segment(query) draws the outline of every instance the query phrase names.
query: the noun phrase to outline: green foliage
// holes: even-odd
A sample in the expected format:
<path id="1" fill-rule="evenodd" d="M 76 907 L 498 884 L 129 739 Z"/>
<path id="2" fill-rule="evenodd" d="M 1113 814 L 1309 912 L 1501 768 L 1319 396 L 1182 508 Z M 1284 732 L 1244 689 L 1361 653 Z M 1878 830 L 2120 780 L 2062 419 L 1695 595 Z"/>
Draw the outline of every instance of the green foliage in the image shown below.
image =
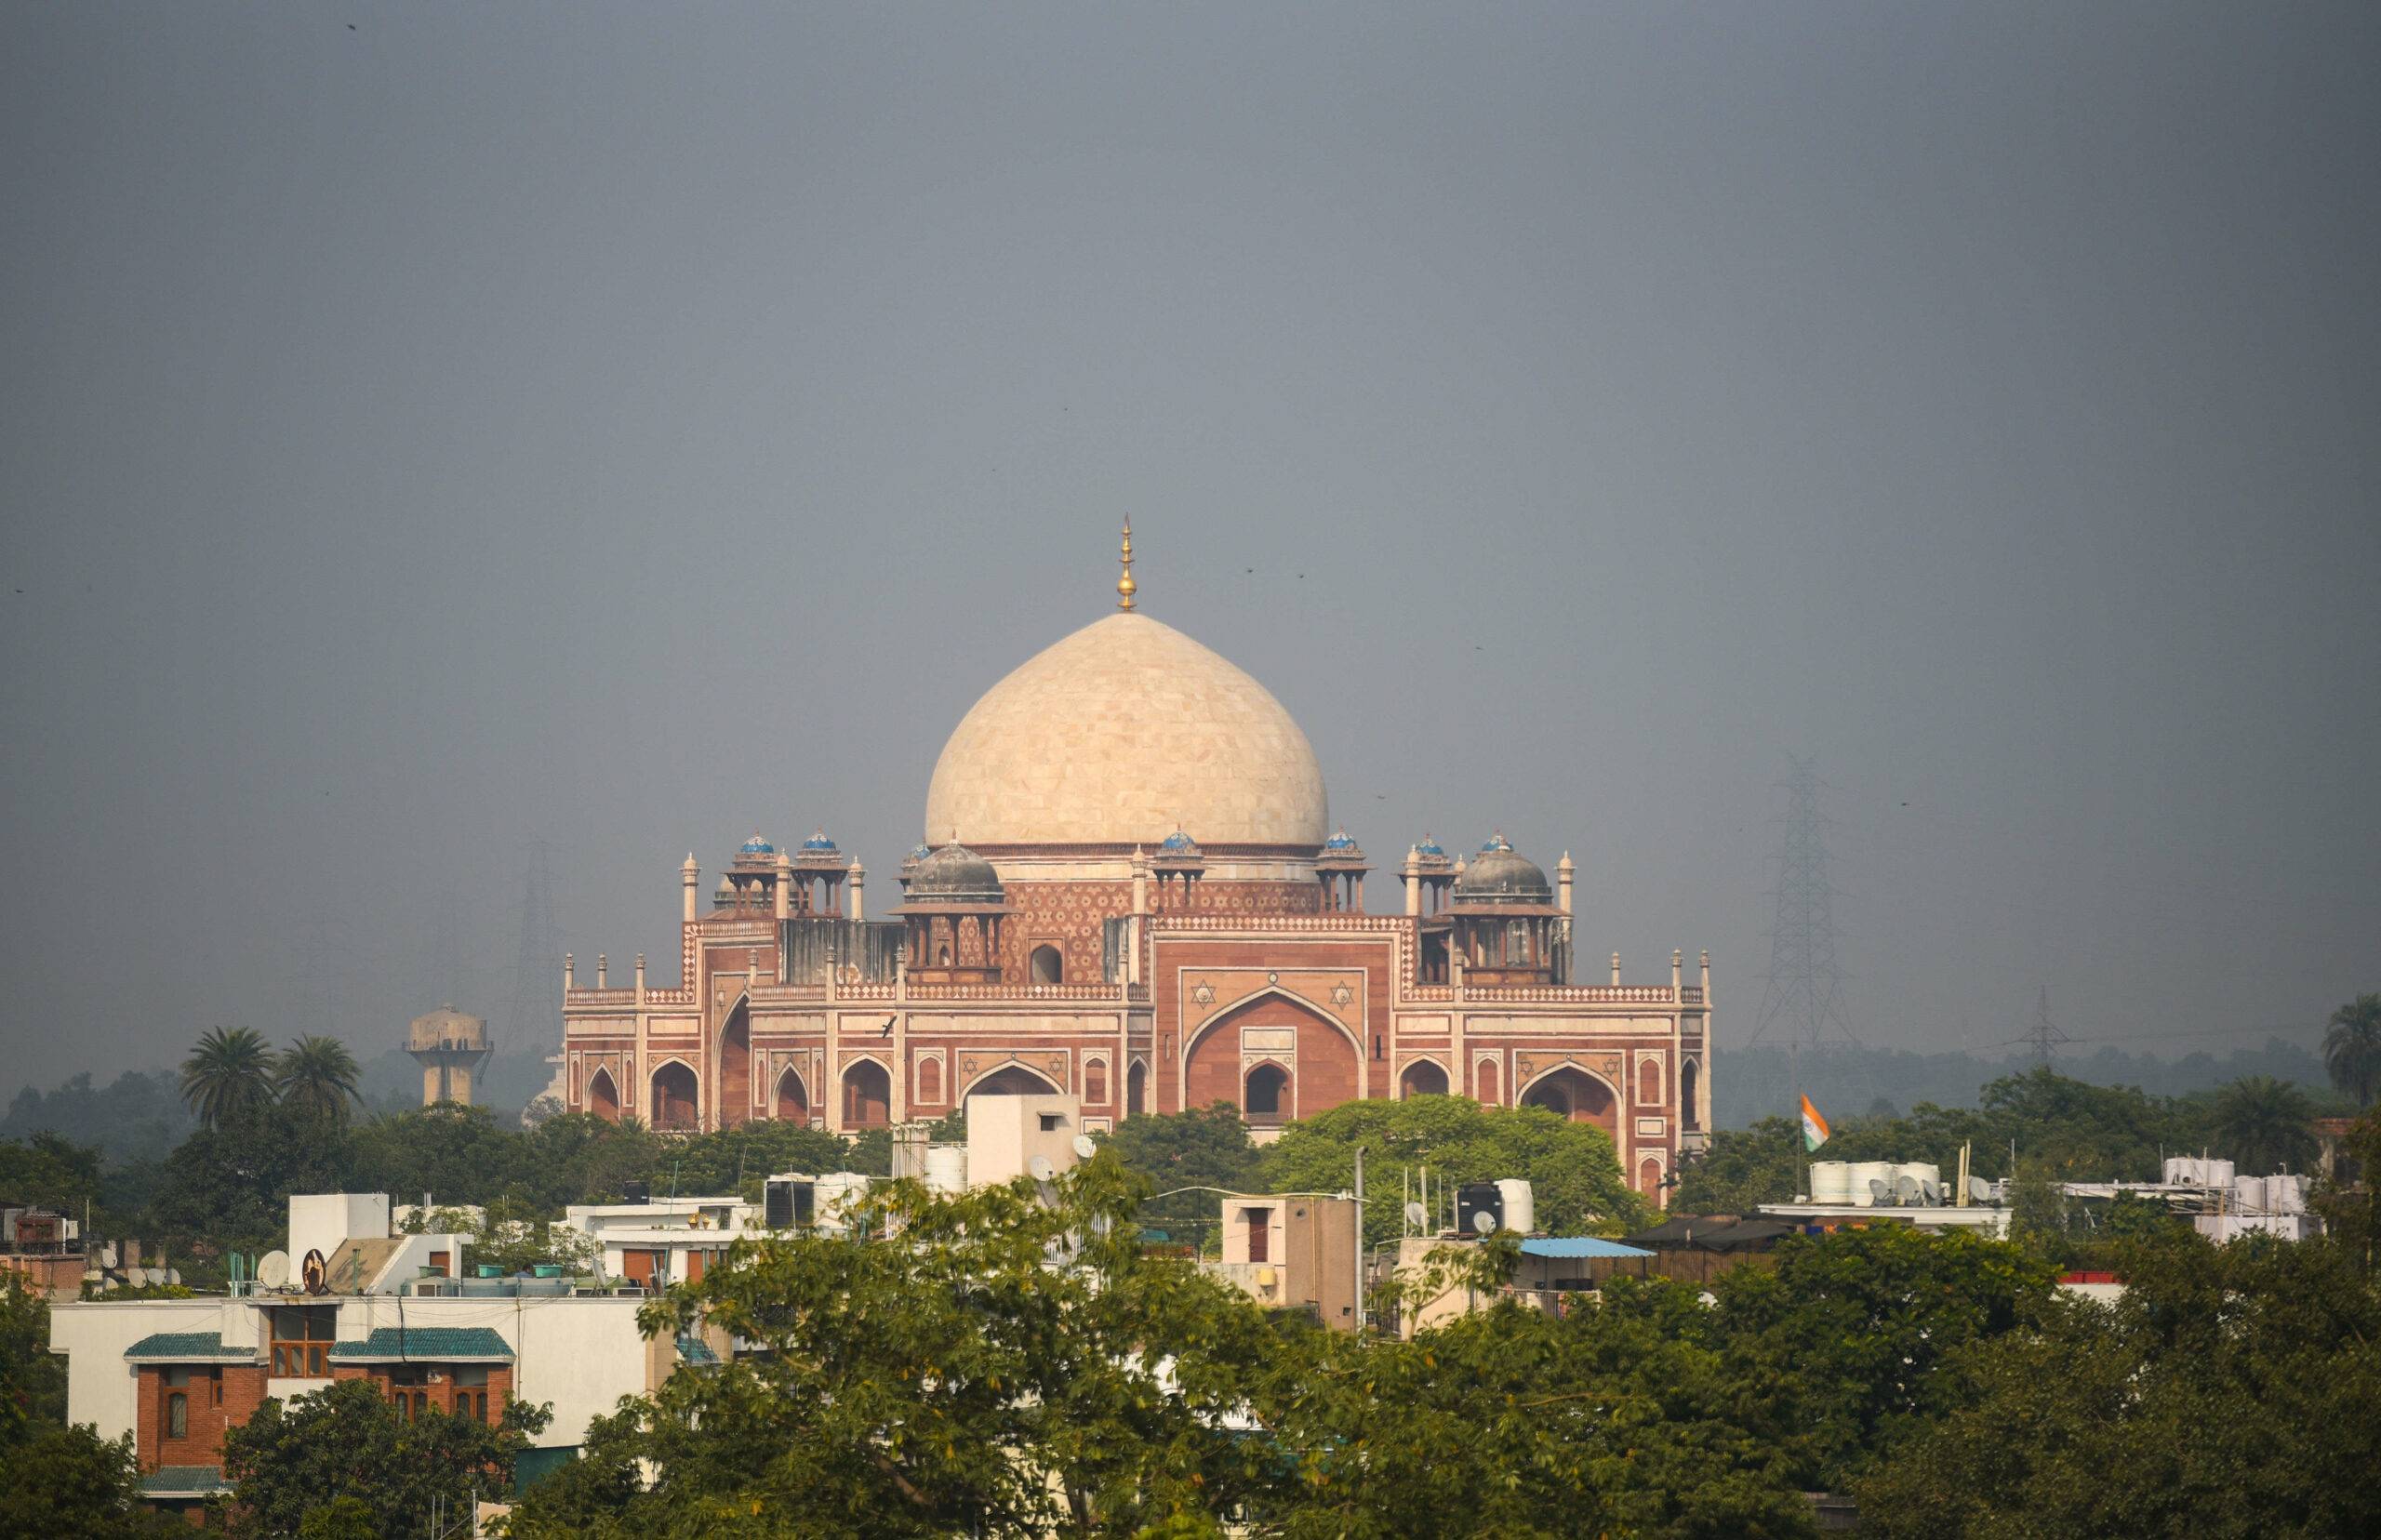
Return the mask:
<path id="1" fill-rule="evenodd" d="M 255 1109 L 273 1099 L 275 1059 L 262 1036 L 251 1029 L 217 1027 L 203 1035 L 181 1068 L 180 1088 L 204 1127 L 210 1128 L 237 1114 Z"/>
<path id="2" fill-rule="evenodd" d="M 1673 1210 L 1686 1215 L 1750 1214 L 1762 1203 L 1791 1202 L 1801 1189 L 1802 1152 L 1798 1121 L 1770 1116 L 1745 1129 L 1716 1130 L 1704 1155 L 1685 1166 L 1670 1203 Z M 1835 1158 L 1831 1148 L 1822 1153 L 1825 1158 Z"/>
<path id="3" fill-rule="evenodd" d="M 286 1106 L 323 1121 L 344 1123 L 358 1097 L 358 1066 L 346 1045 L 327 1036 L 311 1035 L 299 1038 L 275 1061 L 273 1082 L 276 1094 Z"/>
<path id="4" fill-rule="evenodd" d="M 2381 1302 L 2348 1249 L 2326 1240 L 2286 1244 L 2257 1237 L 2219 1248 L 2192 1238 L 2138 1248 L 2127 1262 L 2128 1292 L 2111 1307 L 2064 1305 L 2017 1331 L 1974 1340 L 1948 1355 L 1935 1380 L 1940 1415 L 1903 1426 L 1890 1451 L 1856 1483 L 1864 1529 L 1890 1537 L 2008 1537 L 2044 1535 L 2323 1536 L 2381 1533 Z"/>
<path id="5" fill-rule="evenodd" d="M 26 1086 L 16 1095 L 0 1124 L 0 1139 L 26 1139 L 42 1131 L 57 1134 L 73 1143 L 98 1146 L 113 1161 L 128 1162 L 159 1160 L 192 1129 L 193 1122 L 172 1072 L 126 1070 L 104 1088 L 95 1087 L 88 1072 L 74 1075 L 47 1093 Z"/>
<path id="6" fill-rule="evenodd" d="M 2269 1077 L 2254 1077 L 2238 1081 L 2214 1093 L 2205 1109 L 2206 1142 L 2233 1161 L 2242 1174 L 2265 1174 L 2287 1169 L 2304 1171 L 2316 1161 L 2319 1147 L 2313 1129 L 2314 1103 L 2297 1087 Z"/>
<path id="7" fill-rule="evenodd" d="M 1796 1479 L 1814 1490 L 1836 1489 L 1863 1468 L 1884 1437 L 1901 1425 L 1938 1411 L 1942 1396 L 1933 1372 L 1945 1356 L 1970 1342 L 2002 1334 L 2039 1319 L 2050 1306 L 2056 1273 L 2049 1263 L 2019 1248 L 1961 1232 L 1928 1233 L 1897 1224 L 1784 1241 L 1774 1268 L 1740 1268 L 1721 1275 L 1711 1286 L 1718 1302 L 1711 1328 L 1751 1386 L 1779 1401 L 1776 1434 L 1791 1457 Z"/>
<path id="8" fill-rule="evenodd" d="M 374 1509 L 362 1498 L 352 1495 L 342 1495 L 306 1514 L 298 1529 L 298 1540 L 380 1540 L 382 1530 Z"/>
<path id="9" fill-rule="evenodd" d="M 1219 1201 L 1214 1192 L 1177 1189 L 1207 1187 L 1233 1192 L 1257 1190 L 1260 1158 L 1235 1107 L 1220 1100 L 1209 1107 L 1168 1115 L 1141 1114 L 1127 1118 L 1101 1141 L 1127 1168 L 1148 1179 L 1155 1194 L 1141 1212 L 1141 1223 L 1163 1230 L 1177 1242 L 1207 1240 L 1217 1222 Z"/>
<path id="10" fill-rule="evenodd" d="M 189 1533 L 179 1520 L 153 1511 L 138 1496 L 140 1471 L 130 1433 L 112 1441 L 99 1440 L 91 1426 L 55 1424 L 32 1428 L 27 1439 L 0 1449 L 0 1536 L 37 1540 L 157 1540 Z"/>
<path id="11" fill-rule="evenodd" d="M 1129 1534 L 1183 1513 L 1209 1513 L 1259 1499 L 1283 1479 L 1276 1458 L 1226 1425 L 1283 1342 L 1248 1301 L 1180 1263 L 1142 1255 L 1132 1221 L 1144 1188 L 1111 1156 L 1093 1160 L 1061 1181 L 1058 1203 L 1044 1207 L 1030 1182 L 938 1199 L 911 1181 L 875 1191 L 863 1228 L 876 1235 L 898 1226 L 895 1242 L 816 1236 L 738 1242 L 730 1263 L 646 1306 L 641 1320 L 650 1333 L 683 1333 L 702 1320 L 759 1349 L 720 1367 L 672 1376 L 633 1427 L 616 1418 L 579 1471 L 530 1490 L 511 1522 L 514 1536 L 783 1534 L 900 1536 Z M 627 1494 L 630 1458 L 652 1462 L 651 1487 Z M 1053 1248 L 1079 1248 L 1071 1266 L 1049 1266 Z"/>
<path id="12" fill-rule="evenodd" d="M 438 1498 L 451 1510 L 461 1510 L 474 1491 L 486 1495 L 510 1490 L 514 1458 L 548 1420 L 547 1409 L 512 1402 L 499 1427 L 433 1411 L 410 1419 L 370 1380 L 337 1381 L 326 1389 L 286 1400 L 270 1399 L 247 1423 L 226 1433 L 223 1445 L 223 1475 L 234 1484 L 242 1533 L 268 1540 L 302 1535 L 309 1514 L 341 1498 L 354 1498 L 390 1527 L 418 1525 Z"/>
<path id="13" fill-rule="evenodd" d="M 1516 1177 L 1531 1180 L 1538 1227 L 1551 1234 L 1621 1233 L 1644 1222 L 1647 1207 L 1626 1184 L 1608 1135 L 1591 1124 L 1573 1122 L 1541 1108 L 1484 1109 L 1466 1097 L 1426 1095 L 1395 1100 L 1355 1100 L 1289 1126 L 1279 1140 L 1260 1153 L 1261 1190 L 1336 1192 L 1353 1188 L 1353 1151 L 1364 1148 L 1367 1173 L 1366 1244 L 1388 1244 L 1401 1233 L 1397 1182 L 1401 1168 L 1428 1165 L 1434 1185 Z"/>
<path id="14" fill-rule="evenodd" d="M 20 1274 L 0 1271 L 0 1453 L 22 1443 L 41 1427 L 64 1424 L 67 1376 L 65 1361 L 49 1352 L 49 1308 L 45 1295 L 27 1285 Z"/>
<path id="15" fill-rule="evenodd" d="M 13 1200 L 54 1207 L 80 1219 L 86 1203 L 100 1199 L 103 1183 L 102 1156 L 99 1148 L 76 1145 L 56 1133 L 37 1132 L 25 1140 L 0 1140 L 0 1191 Z"/>
<path id="16" fill-rule="evenodd" d="M 2336 1008 L 2330 1018 L 2323 1044 L 2324 1065 L 2335 1086 L 2351 1096 L 2360 1109 L 2371 1106 L 2377 1091 L 2381 1091 L 2381 993 L 2366 992 Z"/>

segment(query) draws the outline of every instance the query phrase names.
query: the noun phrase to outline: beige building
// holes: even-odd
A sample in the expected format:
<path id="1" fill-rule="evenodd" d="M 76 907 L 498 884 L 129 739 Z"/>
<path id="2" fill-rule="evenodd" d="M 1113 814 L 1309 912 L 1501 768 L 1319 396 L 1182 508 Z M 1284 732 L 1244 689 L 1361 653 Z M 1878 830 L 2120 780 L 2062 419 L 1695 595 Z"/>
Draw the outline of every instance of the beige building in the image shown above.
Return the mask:
<path id="1" fill-rule="evenodd" d="M 423 1069 L 423 1106 L 444 1102 L 469 1103 L 473 1100 L 475 1078 L 492 1055 L 485 1020 L 459 1012 L 450 1002 L 410 1022 L 407 1049 Z"/>

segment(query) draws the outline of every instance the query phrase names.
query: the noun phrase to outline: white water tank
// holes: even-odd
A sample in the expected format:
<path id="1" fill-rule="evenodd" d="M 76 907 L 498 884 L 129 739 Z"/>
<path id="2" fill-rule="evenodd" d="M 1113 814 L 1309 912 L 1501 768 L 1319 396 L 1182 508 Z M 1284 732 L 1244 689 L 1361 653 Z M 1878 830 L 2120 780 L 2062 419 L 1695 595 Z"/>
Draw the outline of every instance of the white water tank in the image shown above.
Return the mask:
<path id="1" fill-rule="evenodd" d="M 1809 1168 L 1810 1198 L 1815 1204 L 1843 1205 L 1853 1202 L 1850 1163 L 1839 1161 L 1814 1162 Z"/>
<path id="2" fill-rule="evenodd" d="M 1907 1162 L 1898 1167 L 1899 1175 L 1917 1178 L 1923 1183 L 1940 1186 L 1942 1179 L 1940 1166 L 1927 1162 Z"/>
<path id="3" fill-rule="evenodd" d="M 1882 1183 L 1889 1195 L 1898 1174 L 1893 1162 L 1864 1162 L 1851 1163 L 1850 1168 L 1851 1202 L 1856 1206 L 1874 1206 L 1878 1201 L 1869 1184 L 1874 1181 Z"/>
<path id="4" fill-rule="evenodd" d="M 938 1194 L 953 1195 L 964 1192 L 967 1186 L 967 1148 L 962 1145 L 929 1145 L 925 1153 L 924 1179 L 928 1188 Z"/>
<path id="5" fill-rule="evenodd" d="M 2232 1184 L 2233 1206 L 2241 1213 L 2263 1213 L 2268 1211 L 2268 1184 L 2264 1178 L 2254 1176 L 2236 1176 Z"/>
<path id="6" fill-rule="evenodd" d="M 2276 1214 L 2294 1215 L 2305 1213 L 2308 1179 L 2302 1174 L 2284 1174 L 2267 1178 L 2268 1206 Z"/>
<path id="7" fill-rule="evenodd" d="M 1502 1211 L 1502 1228 L 1527 1236 L 1535 1231 L 1534 1191 L 1529 1181 L 1523 1179 L 1499 1179 L 1496 1184 L 1499 1195 Z"/>
<path id="8" fill-rule="evenodd" d="M 839 1233 L 850 1228 L 845 1210 L 858 1206 L 865 1200 L 871 1179 L 865 1175 L 846 1172 L 822 1174 L 815 1178 L 816 1209 L 815 1223 L 819 1229 Z"/>

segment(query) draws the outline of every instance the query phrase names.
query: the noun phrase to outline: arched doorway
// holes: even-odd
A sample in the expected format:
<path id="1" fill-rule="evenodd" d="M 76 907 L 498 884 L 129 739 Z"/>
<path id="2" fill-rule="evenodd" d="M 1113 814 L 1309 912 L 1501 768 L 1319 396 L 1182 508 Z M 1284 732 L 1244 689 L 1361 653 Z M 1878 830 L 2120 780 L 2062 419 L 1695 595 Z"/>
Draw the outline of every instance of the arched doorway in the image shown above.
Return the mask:
<path id="1" fill-rule="evenodd" d="M 586 1110 L 606 1121 L 617 1122 L 620 1116 L 619 1096 L 608 1069 L 598 1069 L 591 1078 L 586 1088 L 585 1103 Z"/>
<path id="2" fill-rule="evenodd" d="M 1248 1071 L 1244 1086 L 1243 1109 L 1245 1121 L 1255 1124 L 1276 1124 L 1285 1120 L 1290 1110 L 1290 1075 L 1280 1065 L 1262 1063 Z"/>
<path id="3" fill-rule="evenodd" d="M 1055 985 L 1063 981 L 1063 960 L 1060 951 L 1054 946 L 1043 945 L 1033 948 L 1030 957 L 1030 971 L 1031 982 L 1037 985 Z"/>
<path id="4" fill-rule="evenodd" d="M 931 1057 L 921 1060 L 916 1069 L 917 1098 L 921 1105 L 935 1106 L 941 1104 L 943 1092 L 942 1080 L 942 1060 Z"/>
<path id="5" fill-rule="evenodd" d="M 871 1060 L 861 1060 L 851 1065 L 844 1074 L 844 1124 L 846 1129 L 885 1126 L 890 1121 L 890 1080 L 885 1068 Z"/>
<path id="6" fill-rule="evenodd" d="M 1284 1097 L 1278 1120 L 1318 1114 L 1363 1095 L 1359 1045 L 1346 1029 L 1310 1007 L 1285 995 L 1268 991 L 1237 1006 L 1195 1031 L 1186 1045 L 1180 1106 L 1194 1109 L 1221 1102 L 1247 1111 L 1247 1070 L 1257 1062 L 1270 1061 L 1284 1069 L 1294 1094 Z"/>
<path id="7" fill-rule="evenodd" d="M 1689 1130 L 1698 1130 L 1700 1126 L 1697 1095 L 1699 1088 L 1699 1069 L 1696 1061 L 1690 1059 L 1682 1064 L 1680 1074 L 1680 1116 L 1682 1126 Z"/>
<path id="8" fill-rule="evenodd" d="M 1648 1156 L 1640 1162 L 1639 1182 L 1641 1193 L 1646 1198 L 1658 1205 L 1661 1201 L 1663 1173 L 1659 1160 Z"/>
<path id="9" fill-rule="evenodd" d="M 1427 1095 L 1447 1095 L 1449 1088 L 1448 1079 L 1444 1070 L 1436 1063 L 1429 1060 L 1417 1060 L 1407 1066 L 1400 1078 L 1400 1096 L 1408 1098 Z"/>
<path id="10" fill-rule="evenodd" d="M 1125 1110 L 1128 1116 L 1141 1114 L 1147 1111 L 1146 1098 L 1147 1070 L 1144 1061 L 1135 1060 L 1128 1067 L 1126 1081 L 1127 1098 Z"/>
<path id="11" fill-rule="evenodd" d="M 1483 1106 L 1496 1106 L 1501 1102 L 1499 1067 L 1495 1059 L 1483 1059 L 1474 1066 L 1474 1097 Z"/>
<path id="12" fill-rule="evenodd" d="M 775 1116 L 779 1120 L 807 1124 L 811 1114 L 805 1085 L 796 1069 L 789 1066 L 779 1077 L 775 1093 Z"/>
<path id="13" fill-rule="evenodd" d="M 1110 1100 L 1110 1084 L 1108 1066 L 1104 1059 L 1092 1058 L 1085 1061 L 1084 1071 L 1084 1100 L 1091 1106 L 1106 1106 Z"/>
<path id="14" fill-rule="evenodd" d="M 721 1039 L 719 1076 L 719 1121 L 722 1127 L 733 1126 L 746 1120 L 752 1099 L 751 1072 L 750 1018 L 746 1002 L 739 1001 L 729 1016 Z"/>
<path id="15" fill-rule="evenodd" d="M 1525 1107 L 1539 1107 L 1554 1112 L 1573 1122 L 1592 1122 L 1609 1134 L 1616 1132 L 1617 1111 L 1616 1097 L 1603 1082 L 1576 1069 L 1565 1067 L 1538 1079 L 1523 1093 L 1520 1103 Z"/>
<path id="16" fill-rule="evenodd" d="M 1641 1105 L 1651 1106 L 1659 1105 L 1663 1098 L 1663 1080 L 1662 1068 L 1658 1061 L 1648 1059 L 1639 1065 L 1638 1100 Z"/>
<path id="17" fill-rule="evenodd" d="M 698 1083 L 694 1071 L 682 1062 L 673 1060 L 658 1068 L 652 1075 L 650 1107 L 652 1127 L 663 1131 L 695 1131 L 700 1122 Z"/>
<path id="18" fill-rule="evenodd" d="M 1040 1095 L 1059 1094 L 1058 1088 L 1044 1077 L 1020 1065 L 1009 1064 L 980 1079 L 968 1088 L 966 1095 L 970 1097 L 984 1095 Z"/>

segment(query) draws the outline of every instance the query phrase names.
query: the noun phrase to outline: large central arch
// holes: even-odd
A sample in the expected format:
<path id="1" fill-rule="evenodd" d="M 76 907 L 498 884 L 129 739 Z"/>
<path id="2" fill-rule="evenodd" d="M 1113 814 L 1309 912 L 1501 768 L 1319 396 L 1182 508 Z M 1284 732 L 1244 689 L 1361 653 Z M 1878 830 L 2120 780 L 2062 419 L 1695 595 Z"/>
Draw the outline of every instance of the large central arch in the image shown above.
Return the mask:
<path id="1" fill-rule="evenodd" d="M 1574 1067 L 1564 1066 L 1536 1078 L 1519 1098 L 1522 1107 L 1539 1107 L 1554 1112 L 1571 1122 L 1593 1123 L 1616 1137 L 1618 1122 L 1618 1098 L 1604 1082 Z"/>
<path id="2" fill-rule="evenodd" d="M 810 1101 L 806 1087 L 798 1070 L 790 1064 L 779 1076 L 774 1097 L 774 1115 L 779 1120 L 807 1124 L 810 1114 Z"/>
<path id="3" fill-rule="evenodd" d="M 847 1067 L 843 1077 L 845 1130 L 885 1126 L 890 1121 L 890 1077 L 885 1067 L 871 1059 L 859 1059 Z"/>
<path id="4" fill-rule="evenodd" d="M 1186 1045 L 1183 1062 L 1184 1108 L 1196 1109 L 1220 1100 L 1247 1111 L 1247 1076 L 1260 1059 L 1285 1065 L 1289 1074 L 1279 1112 L 1266 1115 L 1270 1121 L 1309 1117 L 1363 1095 L 1362 1063 L 1357 1043 L 1345 1028 L 1300 1000 L 1269 989 L 1239 1004 L 1202 1028 Z"/>

